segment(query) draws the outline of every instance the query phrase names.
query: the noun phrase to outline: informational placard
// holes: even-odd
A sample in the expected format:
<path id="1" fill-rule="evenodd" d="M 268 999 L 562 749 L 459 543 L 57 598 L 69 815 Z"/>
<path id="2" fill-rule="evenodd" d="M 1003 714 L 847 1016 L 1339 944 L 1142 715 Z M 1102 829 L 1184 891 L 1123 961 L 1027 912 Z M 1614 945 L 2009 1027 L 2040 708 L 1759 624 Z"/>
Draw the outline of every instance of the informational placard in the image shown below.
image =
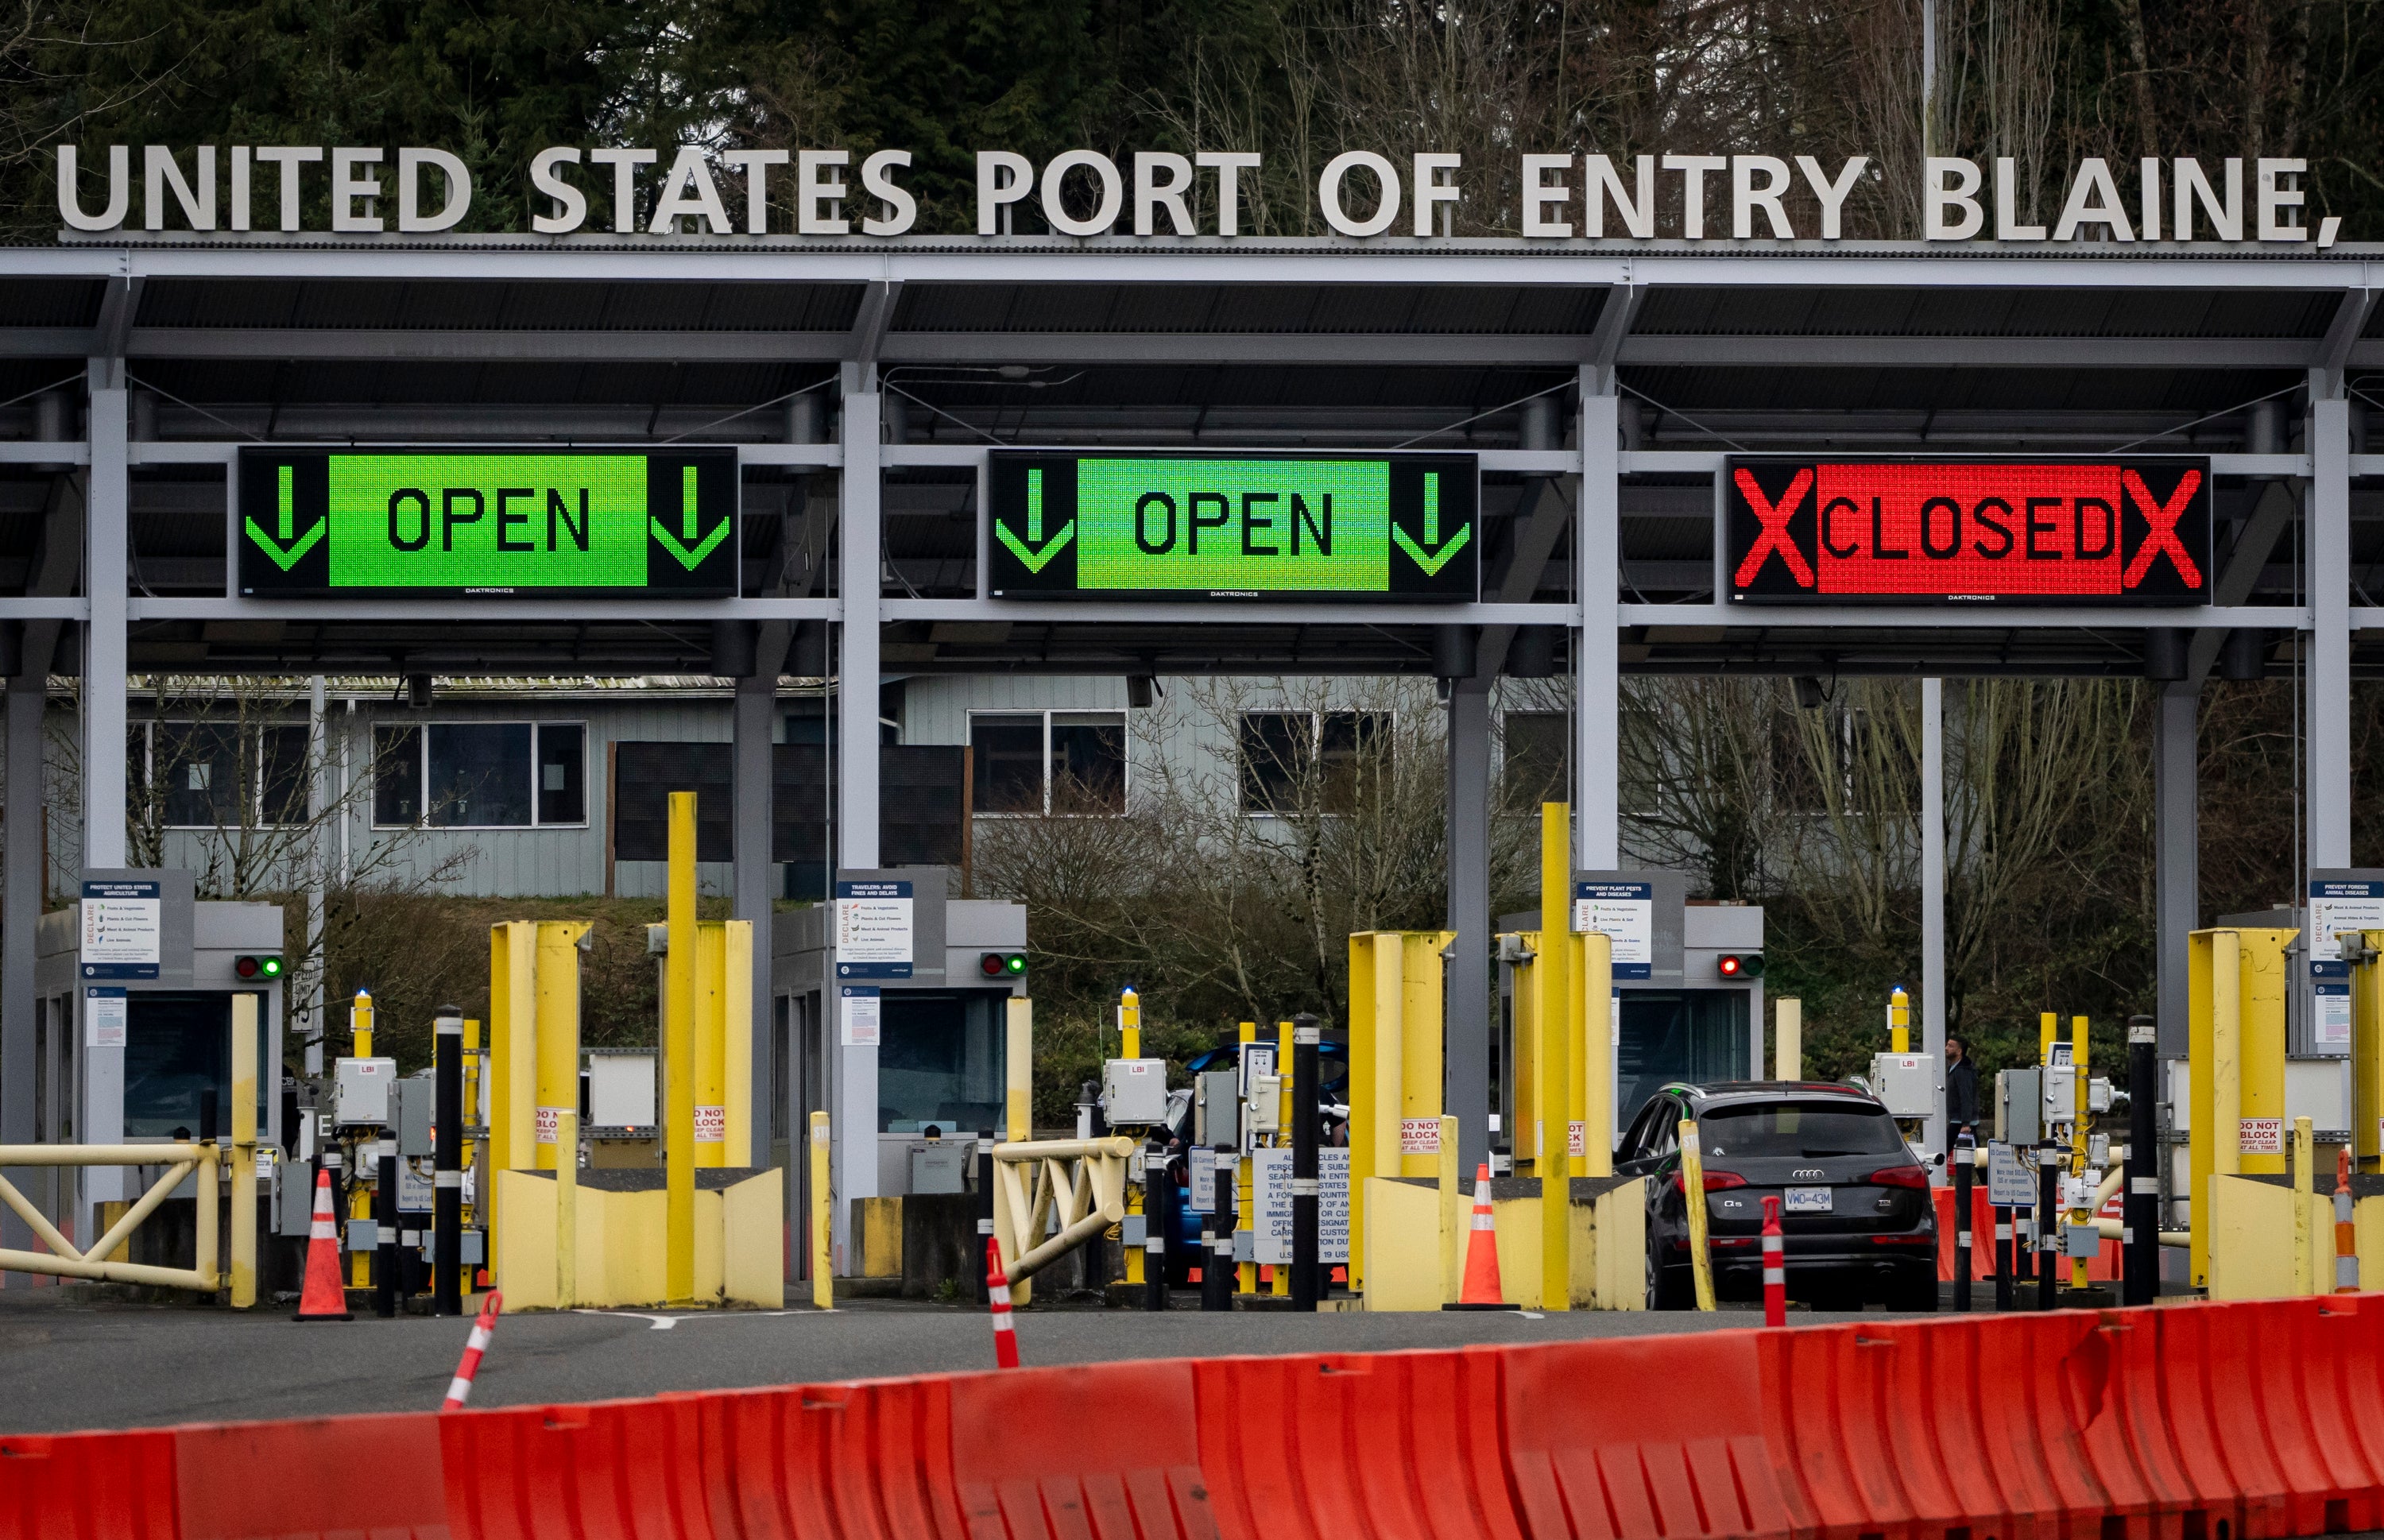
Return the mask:
<path id="1" fill-rule="evenodd" d="M 1988 1146 L 1988 1184 L 1990 1201 L 1993 1206 L 2014 1208 L 2033 1208 L 2039 1195 L 2032 1172 L 2018 1149 L 2005 1142 L 1991 1142 Z"/>
<path id="2" fill-rule="evenodd" d="M 739 472 L 736 452 L 725 449 L 540 449 L 242 450 L 240 464 L 237 576 L 239 595 L 267 598 L 412 595 L 656 598 L 734 597 L 738 591 Z"/>
<path id="3" fill-rule="evenodd" d="M 1651 976 L 1654 958 L 1654 888 L 1648 883 L 1576 881 L 1571 925 L 1575 934 L 1602 933 L 1611 941 L 1612 976 L 1617 979 L 1646 979 Z"/>
<path id="4" fill-rule="evenodd" d="M 539 1105 L 534 1110 L 534 1139 L 537 1144 L 552 1145 L 559 1142 L 560 1120 L 564 1109 Z"/>
<path id="5" fill-rule="evenodd" d="M 2284 1151 L 2283 1130 L 2284 1124 L 2281 1118 L 2241 1118 L 2239 1125 L 2239 1153 L 2245 1155 L 2282 1155 Z"/>
<path id="6" fill-rule="evenodd" d="M 694 1109 L 694 1142 L 717 1144 L 726 1143 L 726 1110 L 724 1106 L 698 1104 Z"/>
<path id="7" fill-rule="evenodd" d="M 398 1186 L 396 1206 L 400 1213 L 428 1214 L 433 1211 L 435 1189 L 434 1161 L 427 1157 L 400 1158 L 397 1163 Z"/>
<path id="8" fill-rule="evenodd" d="M 2195 604 L 2210 598 L 2212 498 L 2209 461 L 2200 457 L 2144 456 L 2087 460 L 1869 458 L 1831 461 L 1793 455 L 1729 459 L 1724 476 L 1724 575 L 1731 602 L 1920 601 Z"/>
<path id="9" fill-rule="evenodd" d="M 1216 1150 L 1196 1147 L 1187 1153 L 1187 1175 L 1191 1204 L 1197 1213 L 1207 1213 L 1212 1211 L 1216 1198 L 1217 1174 L 1221 1170 L 1230 1172 L 1238 1181 L 1241 1170 L 1239 1159 L 1232 1154 L 1221 1154 Z"/>
<path id="10" fill-rule="evenodd" d="M 2309 913 L 2308 957 L 2314 962 L 2333 962 L 2341 958 L 2340 934 L 2349 931 L 2384 930 L 2384 882 L 2366 880 L 2312 880 L 2309 885 Z"/>
<path id="11" fill-rule="evenodd" d="M 909 880 L 838 881 L 835 899 L 837 976 L 840 978 L 910 978 L 913 974 L 915 931 L 913 887 Z"/>
<path id="12" fill-rule="evenodd" d="M 123 1049 L 126 1045 L 129 1024 L 129 992 L 121 987 L 86 987 L 85 995 L 86 1046 L 90 1048 Z"/>
<path id="13" fill-rule="evenodd" d="M 2313 961 L 2308 963 L 2311 984 L 2310 1049 L 2318 1053 L 2348 1053 L 2352 1040 L 2353 1003 L 2350 964 L 2340 961 Z"/>
<path id="14" fill-rule="evenodd" d="M 83 979 L 156 979 L 159 975 L 163 944 L 163 904 L 161 884 L 152 881 L 86 880 L 81 886 L 80 969 Z"/>
<path id="15" fill-rule="evenodd" d="M 1440 453 L 1251 456 L 1201 454 L 1100 456 L 995 452 L 990 466 L 989 593 L 995 598 L 1060 598 L 1192 594 L 1224 599 L 1284 595 L 1329 600 L 1472 601 L 1480 588 L 1479 471 L 1472 455 Z"/>
<path id="16" fill-rule="evenodd" d="M 867 986 L 840 986 L 838 990 L 839 1038 L 842 1047 L 877 1048 L 881 1043 L 882 1003 L 879 987 Z"/>
<path id="17" fill-rule="evenodd" d="M 1291 1149 L 1276 1148 L 1257 1150 L 1253 1157 L 1257 1187 L 1254 1212 L 1254 1261 L 1270 1265 L 1288 1265 L 1292 1260 Z M 1319 1149 L 1319 1258 L 1325 1263 L 1347 1263 L 1349 1232 L 1348 1149 L 1328 1146 Z"/>
<path id="18" fill-rule="evenodd" d="M 1438 1117 L 1405 1118 L 1400 1120 L 1400 1154 L 1405 1155 L 1437 1155 L 1441 1149 L 1441 1123 Z"/>

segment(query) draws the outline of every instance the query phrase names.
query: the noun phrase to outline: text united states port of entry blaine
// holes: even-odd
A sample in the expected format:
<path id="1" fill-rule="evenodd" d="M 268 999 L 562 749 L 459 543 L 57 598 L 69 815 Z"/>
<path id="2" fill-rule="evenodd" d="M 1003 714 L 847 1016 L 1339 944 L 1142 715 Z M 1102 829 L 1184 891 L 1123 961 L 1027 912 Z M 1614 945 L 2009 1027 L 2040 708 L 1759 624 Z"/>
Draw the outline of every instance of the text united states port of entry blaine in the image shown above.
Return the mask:
<path id="1" fill-rule="evenodd" d="M 1471 601 L 1479 591 L 1478 465 L 1471 455 L 1441 453 L 1362 455 L 1069 455 L 1023 452 L 994 454 L 990 467 L 988 593 L 998 598 L 1077 598 L 1195 594 L 1222 599 L 1286 596 L 1331 600 Z"/>
<path id="2" fill-rule="evenodd" d="M 2018 602 L 2187 605 L 2210 602 L 2212 487 L 2207 459 L 2169 455 L 2094 459 L 1841 460 L 1765 456 L 1731 459 L 1725 468 L 1725 580 L 1732 602 Z"/>
<path id="3" fill-rule="evenodd" d="M 243 596 L 459 595 L 724 597 L 737 593 L 738 468 L 734 451 L 528 450 L 243 451 L 240 470 L 239 586 Z"/>

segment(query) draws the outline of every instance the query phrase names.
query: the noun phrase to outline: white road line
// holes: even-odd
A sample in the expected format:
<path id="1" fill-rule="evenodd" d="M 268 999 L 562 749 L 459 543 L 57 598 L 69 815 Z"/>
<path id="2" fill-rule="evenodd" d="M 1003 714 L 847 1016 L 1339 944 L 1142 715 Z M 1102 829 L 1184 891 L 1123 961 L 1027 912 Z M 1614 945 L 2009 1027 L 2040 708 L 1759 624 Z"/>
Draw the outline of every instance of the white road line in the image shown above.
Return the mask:
<path id="1" fill-rule="evenodd" d="M 785 1310 L 763 1311 L 743 1310 L 732 1311 L 702 1312 L 674 1316 L 629 1310 L 616 1310 L 590 1308 L 576 1308 L 573 1313 L 599 1316 L 627 1317 L 650 1321 L 654 1331 L 673 1330 L 683 1322 L 722 1319 L 779 1317 L 832 1313 L 814 1310 L 801 1311 Z"/>

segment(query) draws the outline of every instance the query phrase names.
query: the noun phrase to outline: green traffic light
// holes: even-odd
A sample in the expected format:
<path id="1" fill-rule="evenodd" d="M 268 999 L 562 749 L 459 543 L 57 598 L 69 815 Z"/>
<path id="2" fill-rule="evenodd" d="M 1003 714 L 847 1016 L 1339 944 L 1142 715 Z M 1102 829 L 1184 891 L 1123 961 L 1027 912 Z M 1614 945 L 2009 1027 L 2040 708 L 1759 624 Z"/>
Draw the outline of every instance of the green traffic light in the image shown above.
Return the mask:
<path id="1" fill-rule="evenodd" d="M 1007 972 L 1013 975 L 1023 975 L 1026 970 L 1026 957 L 1023 954 L 1009 954 L 1005 960 L 1005 967 Z"/>
<path id="2" fill-rule="evenodd" d="M 266 956 L 259 959 L 259 972 L 262 976 L 271 978 L 279 976 L 283 970 L 283 960 L 277 956 Z"/>

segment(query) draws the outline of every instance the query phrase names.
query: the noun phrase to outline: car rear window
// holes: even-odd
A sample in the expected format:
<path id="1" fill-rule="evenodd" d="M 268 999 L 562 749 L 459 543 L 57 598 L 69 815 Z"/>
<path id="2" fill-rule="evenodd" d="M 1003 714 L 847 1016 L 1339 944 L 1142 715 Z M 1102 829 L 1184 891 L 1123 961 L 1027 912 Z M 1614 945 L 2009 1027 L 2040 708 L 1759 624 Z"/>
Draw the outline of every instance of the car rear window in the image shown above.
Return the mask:
<path id="1" fill-rule="evenodd" d="M 1807 1103 L 1717 1108 L 1700 1119 L 1700 1138 L 1707 1156 L 1809 1158 L 1903 1153 L 1906 1148 L 1898 1128 L 1884 1110 Z"/>

